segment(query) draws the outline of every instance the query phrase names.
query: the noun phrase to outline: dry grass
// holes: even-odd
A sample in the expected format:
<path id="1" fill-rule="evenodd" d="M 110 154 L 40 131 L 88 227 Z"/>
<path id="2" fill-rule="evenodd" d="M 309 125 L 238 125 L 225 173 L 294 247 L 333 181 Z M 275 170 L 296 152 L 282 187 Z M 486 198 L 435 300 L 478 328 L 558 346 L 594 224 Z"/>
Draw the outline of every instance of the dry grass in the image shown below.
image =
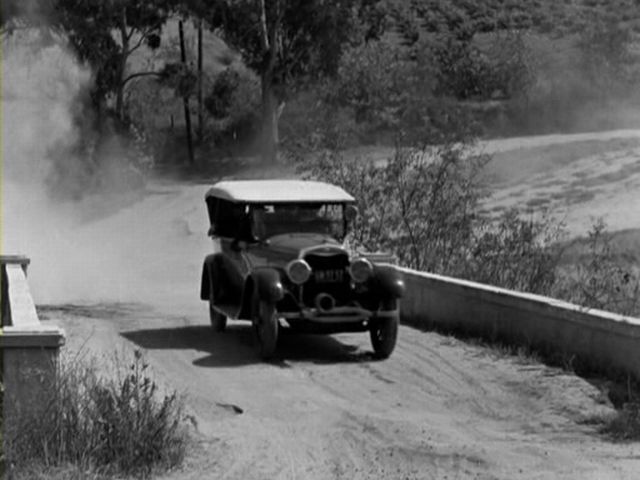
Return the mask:
<path id="1" fill-rule="evenodd" d="M 157 471 L 171 468 L 180 464 L 184 456 L 187 438 L 183 422 L 182 403 L 175 392 L 163 393 L 150 375 L 147 364 L 137 350 L 134 357 L 124 365 L 117 359 L 113 373 L 101 374 L 94 362 L 63 361 L 56 383 L 43 393 L 51 399 L 42 411 L 19 414 L 5 433 L 5 451 L 9 478 L 105 478 L 119 476 L 147 477 Z"/>

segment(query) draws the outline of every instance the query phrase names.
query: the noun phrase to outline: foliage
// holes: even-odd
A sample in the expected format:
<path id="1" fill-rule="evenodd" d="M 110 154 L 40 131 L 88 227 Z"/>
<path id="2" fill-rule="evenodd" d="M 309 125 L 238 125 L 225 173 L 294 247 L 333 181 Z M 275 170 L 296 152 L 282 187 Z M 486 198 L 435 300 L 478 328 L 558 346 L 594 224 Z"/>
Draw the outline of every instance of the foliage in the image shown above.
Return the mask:
<path id="1" fill-rule="evenodd" d="M 373 18 L 372 12 L 375 8 L 377 2 L 357 0 L 352 0 L 338 4 L 321 1 L 284 0 L 265 2 L 265 11 L 261 12 L 257 2 L 250 0 L 232 1 L 220 0 L 206 10 L 203 15 L 209 26 L 220 33 L 226 41 L 240 51 L 247 66 L 261 75 L 265 73 L 269 60 L 274 62 L 274 83 L 282 87 L 289 84 L 294 79 L 301 76 L 311 76 L 335 72 L 342 48 L 348 42 L 354 40 L 354 34 L 362 35 L 361 30 L 352 28 L 360 25 L 359 19 L 365 16 L 373 22 L 380 22 L 380 16 Z M 279 42 L 275 58 L 271 58 L 263 37 L 267 33 Z M 279 94 L 284 96 L 285 92 L 281 90 Z"/>
<path id="2" fill-rule="evenodd" d="M 477 127 L 468 108 L 453 99 L 436 94 L 437 76 L 430 62 L 416 59 L 406 48 L 386 40 L 379 40 L 348 48 L 341 59 L 336 77 L 327 80 L 317 87 L 315 101 L 307 96 L 305 106 L 309 113 L 305 122 L 312 125 L 304 132 L 305 125 L 295 124 L 291 134 L 285 129 L 285 142 L 302 142 L 305 136 L 313 139 L 309 148 L 336 148 L 341 143 L 353 143 L 354 139 L 364 143 L 396 143 L 410 145 L 437 144 L 464 141 L 477 133 Z"/>
<path id="3" fill-rule="evenodd" d="M 498 98 L 512 98 L 527 94 L 532 82 L 531 63 L 528 56 L 522 33 L 509 31 L 487 34 L 485 45 L 480 44 L 479 40 L 473 43 L 460 41 L 451 36 L 441 37 L 426 46 L 428 57 L 433 58 L 437 71 L 436 94 L 451 96 L 461 100 L 470 99 L 488 100 Z"/>
<path id="4" fill-rule="evenodd" d="M 408 47 L 417 61 L 433 65 L 433 73 L 437 82 L 434 93 L 439 96 L 452 96 L 458 99 L 490 99 L 496 96 L 507 98 L 524 93 L 531 82 L 531 75 L 526 60 L 526 49 L 522 38 L 524 33 L 541 22 L 539 5 L 529 3 L 526 7 L 511 1 L 506 5 L 495 2 L 472 2 L 464 0 L 449 2 L 432 0 L 424 2 L 392 2 L 391 12 L 404 45 Z M 484 38 L 495 39 L 489 49 L 484 44 Z"/>
<path id="5" fill-rule="evenodd" d="M 640 440 L 640 401 L 626 403 L 616 413 L 602 428 L 602 432 L 609 435 L 616 440 L 625 441 L 635 441 Z"/>
<path id="6" fill-rule="evenodd" d="M 127 72 L 127 61 L 134 52 L 144 46 L 156 50 L 160 45 L 160 31 L 174 7 L 173 0 L 118 0 L 107 2 L 96 0 L 54 0 L 56 14 L 53 18 L 54 27 L 66 34 L 80 61 L 88 63 L 95 71 L 95 82 L 92 93 L 95 104 L 100 105 L 109 94 L 116 94 L 118 104 L 115 111 L 122 118 L 122 97 L 125 86 L 130 80 L 148 72 Z"/>
<path id="7" fill-rule="evenodd" d="M 350 240 L 352 247 L 370 251 L 389 251 L 396 255 L 400 264 L 412 268 L 485 282 L 500 286 L 541 293 L 549 291 L 554 283 L 558 252 L 548 247 L 560 236 L 561 231 L 549 220 L 521 220 L 515 212 L 509 212 L 496 223 L 477 214 L 479 200 L 483 194 L 477 175 L 487 159 L 473 154 L 459 144 L 425 150 L 397 149 L 393 157 L 377 163 L 361 160 L 348 161 L 341 155 L 327 152 L 316 159 L 308 172 L 309 176 L 337 183 L 352 193 L 358 201 L 358 207 L 362 213 L 354 224 Z"/>
<path id="8" fill-rule="evenodd" d="M 59 376 L 49 392 L 51 400 L 47 408 L 33 416 L 23 415 L 12 421 L 12 431 L 4 431 L 7 461 L 17 475 L 38 465 L 54 468 L 69 464 L 80 466 L 85 473 L 98 472 L 102 474 L 148 476 L 156 469 L 172 467 L 180 463 L 184 455 L 186 438 L 182 426 L 183 416 L 181 402 L 175 392 L 162 395 L 157 383 L 151 379 L 147 364 L 138 351 L 128 366 L 120 366 L 113 380 L 98 376 L 96 367 L 73 363 L 64 365 Z"/>
<path id="9" fill-rule="evenodd" d="M 253 72 L 240 63 L 233 63 L 215 77 L 210 91 L 205 100 L 205 105 L 210 114 L 215 118 L 220 119 L 231 117 L 240 118 L 255 114 L 259 105 L 260 90 L 259 81 Z"/>
<path id="10" fill-rule="evenodd" d="M 277 158 L 279 139 L 278 123 L 281 110 L 296 84 L 304 80 L 314 79 L 335 73 L 343 46 L 349 42 L 376 35 L 383 16 L 374 14 L 378 0 L 352 0 L 336 3 L 326 2 L 322 0 L 285 0 L 263 1 L 243 0 L 237 1 L 220 0 L 208 4 L 198 1 L 193 2 L 192 9 L 213 30 L 219 32 L 226 41 L 240 52 L 246 65 L 255 71 L 260 79 L 263 144 L 263 159 L 273 163 Z M 376 25 L 362 25 L 366 21 L 372 22 Z"/>
<path id="11" fill-rule="evenodd" d="M 404 109 L 415 96 L 418 79 L 417 75 L 418 71 L 408 57 L 408 52 L 400 46 L 386 41 L 372 41 L 346 50 L 340 60 L 335 81 L 328 83 L 323 92 L 324 101 L 333 108 L 345 107 L 353 111 L 354 120 L 357 124 L 368 123 L 373 129 L 382 128 L 392 128 L 397 126 Z M 424 85 L 426 91 L 429 85 Z"/>
<path id="12" fill-rule="evenodd" d="M 637 78 L 637 69 L 638 55 L 633 53 L 634 34 L 631 27 L 619 19 L 616 14 L 599 12 L 591 14 L 589 20 L 585 24 L 578 37 L 578 47 L 581 53 L 582 67 L 587 77 L 595 88 L 600 89 L 604 92 L 610 91 L 616 87 L 626 87 Z"/>
<path id="13" fill-rule="evenodd" d="M 158 81 L 160 85 L 168 87 L 172 89 L 177 97 L 183 98 L 192 96 L 196 90 L 198 82 L 198 78 L 196 72 L 189 66 L 182 63 L 167 63 L 164 67 L 158 74 Z"/>
<path id="14" fill-rule="evenodd" d="M 233 63 L 215 77 L 210 90 L 205 98 L 205 107 L 212 118 L 211 125 L 217 144 L 238 143 L 250 142 L 259 130 L 260 117 L 258 113 L 260 104 L 260 88 L 259 81 L 253 72 L 240 63 Z"/>
<path id="15" fill-rule="evenodd" d="M 470 254 L 457 275 L 483 283 L 521 291 L 542 294 L 551 294 L 557 280 L 557 268 L 564 250 L 558 243 L 564 236 L 563 226 L 544 214 L 537 216 L 532 215 L 526 220 L 517 209 L 510 209 L 494 222 L 485 221 L 476 226 L 476 232 L 470 248 Z"/>
<path id="16" fill-rule="evenodd" d="M 445 33 L 452 33 L 456 39 L 463 41 L 469 40 L 477 33 L 493 32 L 499 30 L 517 30 L 528 29 L 541 25 L 547 17 L 548 13 L 546 9 L 550 2 L 539 0 L 524 3 L 517 0 L 486 0 L 482 2 L 471 0 L 412 0 L 408 2 L 401 0 L 390 1 L 392 8 L 392 13 L 398 23 L 400 31 L 408 42 L 420 35 L 416 31 L 416 27 L 424 32 L 440 34 Z"/>
<path id="17" fill-rule="evenodd" d="M 640 315 L 640 273 L 633 263 L 617 255 L 603 220 L 598 220 L 588 234 L 584 251 L 571 265 L 565 266 L 562 270 L 562 275 L 554 290 L 554 294 L 561 298 L 586 307 L 607 310 L 626 315 Z"/>

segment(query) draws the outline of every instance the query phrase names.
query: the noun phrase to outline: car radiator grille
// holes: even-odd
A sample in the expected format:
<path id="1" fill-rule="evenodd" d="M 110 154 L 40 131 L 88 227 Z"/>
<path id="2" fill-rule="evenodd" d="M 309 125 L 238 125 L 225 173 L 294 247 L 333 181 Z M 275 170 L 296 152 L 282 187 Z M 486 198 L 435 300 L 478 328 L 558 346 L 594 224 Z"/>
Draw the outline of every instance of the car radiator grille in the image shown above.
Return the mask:
<path id="1" fill-rule="evenodd" d="M 310 307 L 314 306 L 315 297 L 320 293 L 326 293 L 334 297 L 337 305 L 343 305 L 349 302 L 350 298 L 350 279 L 348 271 L 349 261 L 348 255 L 344 253 L 337 253 L 329 256 L 325 255 L 307 254 L 304 258 L 310 266 L 313 272 L 309 281 L 304 284 L 303 293 L 303 302 Z"/>

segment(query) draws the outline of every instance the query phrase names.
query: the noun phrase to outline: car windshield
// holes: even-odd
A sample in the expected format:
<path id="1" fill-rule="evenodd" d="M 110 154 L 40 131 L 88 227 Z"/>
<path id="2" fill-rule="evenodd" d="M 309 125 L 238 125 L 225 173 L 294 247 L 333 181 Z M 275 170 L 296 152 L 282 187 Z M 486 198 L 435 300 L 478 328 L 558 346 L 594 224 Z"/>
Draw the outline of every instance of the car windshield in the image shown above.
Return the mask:
<path id="1" fill-rule="evenodd" d="M 340 240 L 345 234 L 343 204 L 326 204 L 306 203 L 304 204 L 280 204 L 255 206 L 253 210 L 254 232 L 259 238 L 267 238 L 277 235 L 291 233 L 316 233 L 329 235 Z"/>

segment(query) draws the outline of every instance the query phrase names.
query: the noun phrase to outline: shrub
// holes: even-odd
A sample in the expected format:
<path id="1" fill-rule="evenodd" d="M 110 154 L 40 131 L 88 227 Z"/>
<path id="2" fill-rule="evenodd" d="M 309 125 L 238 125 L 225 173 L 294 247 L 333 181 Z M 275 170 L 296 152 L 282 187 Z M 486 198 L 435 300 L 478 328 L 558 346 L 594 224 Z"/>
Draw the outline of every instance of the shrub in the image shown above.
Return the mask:
<path id="1" fill-rule="evenodd" d="M 582 67 L 584 73 L 595 88 L 601 92 L 601 96 L 610 96 L 612 91 L 617 94 L 627 94 L 629 82 L 634 80 L 637 75 L 637 66 L 638 55 L 633 53 L 634 32 L 633 27 L 621 19 L 618 13 L 593 11 L 585 23 L 578 37 L 578 47 L 581 53 Z"/>
<path id="2" fill-rule="evenodd" d="M 473 40 L 470 38 L 462 40 L 452 35 L 443 35 L 424 44 L 421 48 L 423 52 L 435 65 L 437 83 L 435 89 L 438 95 L 451 96 L 460 100 L 476 99 L 487 100 L 494 98 L 509 98 L 526 94 L 532 80 L 531 66 L 522 33 L 514 31 L 507 31 L 492 34 L 477 35 Z"/>
<path id="3" fill-rule="evenodd" d="M 559 269 L 559 279 L 552 293 L 558 297 L 586 307 L 610 311 L 626 315 L 640 315 L 640 274 L 637 267 L 617 253 L 612 243 L 611 235 L 606 232 L 606 224 L 599 219 L 592 227 L 586 240 L 586 245 L 581 243 L 574 247 L 578 252 L 577 258 L 571 263 Z"/>
<path id="4" fill-rule="evenodd" d="M 261 105 L 260 92 L 260 83 L 256 75 L 244 65 L 237 63 L 233 63 L 215 77 L 211 89 L 205 99 L 205 107 L 212 118 L 210 122 L 216 142 L 224 144 L 237 144 L 249 140 L 255 136 L 259 128 Z"/>
<path id="5" fill-rule="evenodd" d="M 331 119 L 335 116 L 349 120 L 340 124 L 341 129 L 350 132 L 352 138 L 358 138 L 361 144 L 399 142 L 406 145 L 421 144 L 437 144 L 464 141 L 471 135 L 477 134 L 478 128 L 466 107 L 450 97 L 436 94 L 437 72 L 432 68 L 433 62 L 429 52 L 422 51 L 418 54 L 389 40 L 378 40 L 359 45 L 345 51 L 340 60 L 336 77 L 325 81 L 318 89 L 318 103 L 325 109 L 314 109 L 320 116 Z M 315 133 L 324 134 L 321 127 Z M 324 137 L 330 143 L 332 137 Z"/>
<path id="6" fill-rule="evenodd" d="M 476 234 L 468 248 L 470 254 L 456 275 L 479 282 L 531 293 L 548 294 L 552 291 L 557 281 L 557 268 L 564 249 L 557 243 L 564 235 L 563 226 L 544 213 L 537 217 L 530 215 L 528 219 L 523 217 L 517 209 L 510 209 L 494 222 L 485 220 L 476 227 Z"/>
<path id="7" fill-rule="evenodd" d="M 335 107 L 345 107 L 351 110 L 356 124 L 367 125 L 369 129 L 394 128 L 400 117 L 400 110 L 407 102 L 407 97 L 414 93 L 414 87 L 416 71 L 408 57 L 408 52 L 401 47 L 385 41 L 375 41 L 356 46 L 344 52 L 339 64 L 336 80 L 328 85 L 324 93 L 324 101 Z"/>
<path id="8" fill-rule="evenodd" d="M 338 152 L 328 151 L 315 158 L 307 172 L 308 176 L 337 183 L 353 194 L 361 212 L 353 227 L 349 240 L 353 248 L 371 251 L 385 250 L 393 253 L 402 265 L 412 268 L 479 281 L 503 287 L 538 293 L 548 293 L 556 281 L 556 268 L 561 250 L 552 246 L 562 235 L 562 228 L 546 217 L 523 220 L 515 210 L 508 212 L 496 221 L 477 214 L 483 191 L 478 174 L 487 160 L 485 156 L 471 154 L 467 146 L 454 145 L 420 150 L 397 148 L 393 157 L 381 163 L 361 159 L 347 160 Z"/>
<path id="9" fill-rule="evenodd" d="M 372 162 L 356 160 L 347 163 L 341 155 L 334 152 L 325 154 L 316 160 L 310 172 L 313 177 L 332 181 L 342 186 L 357 198 L 362 213 L 355 223 L 351 240 L 355 246 L 370 250 L 388 250 L 396 254 L 402 264 L 418 269 L 437 271 L 447 270 L 449 263 L 457 260 L 451 252 L 457 252 L 471 233 L 472 217 L 471 211 L 475 201 L 476 192 L 469 185 L 477 160 L 465 162 L 460 159 L 460 152 L 449 146 L 446 150 L 433 149 L 425 153 L 407 149 L 397 149 L 394 157 L 385 161 L 383 165 L 377 165 Z"/>
<path id="10" fill-rule="evenodd" d="M 12 430 L 5 433 L 7 462 L 17 476 L 40 467 L 47 470 L 72 465 L 86 472 L 94 472 L 102 474 L 148 476 L 154 469 L 171 467 L 181 463 L 184 454 L 186 438 L 182 423 L 182 404 L 175 392 L 161 395 L 158 386 L 149 376 L 148 365 L 137 350 L 130 364 L 125 367 L 119 365 L 114 378 L 99 377 L 96 366 L 72 362 L 63 364 L 59 375 L 49 394 L 51 401 L 43 411 L 31 416 L 25 414 L 12 421 Z"/>
<path id="11" fill-rule="evenodd" d="M 602 432 L 609 435 L 616 440 L 640 440 L 640 402 L 630 402 L 625 404 L 622 408 L 617 411 L 616 415 L 607 422 L 602 429 Z"/>

